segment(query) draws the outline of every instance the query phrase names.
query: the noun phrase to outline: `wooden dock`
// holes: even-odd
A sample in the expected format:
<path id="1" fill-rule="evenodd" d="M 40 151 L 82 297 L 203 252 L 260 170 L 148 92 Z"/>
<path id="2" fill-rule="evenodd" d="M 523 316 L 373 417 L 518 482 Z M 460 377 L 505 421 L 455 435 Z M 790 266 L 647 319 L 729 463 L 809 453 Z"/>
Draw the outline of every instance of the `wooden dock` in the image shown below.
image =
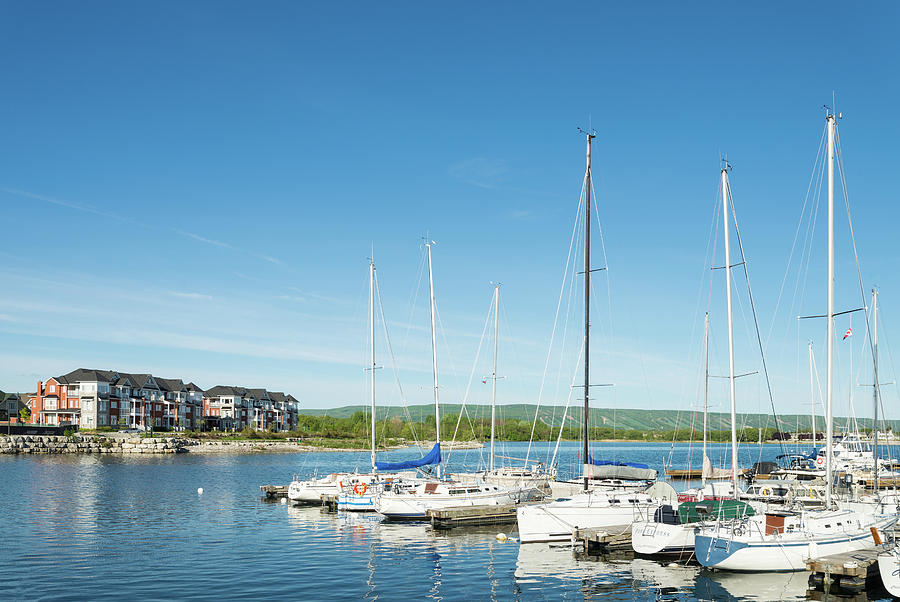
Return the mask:
<path id="1" fill-rule="evenodd" d="M 516 524 L 516 504 L 492 506 L 461 506 L 427 510 L 426 514 L 434 529 L 450 529 L 454 527 L 509 524 Z"/>
<path id="2" fill-rule="evenodd" d="M 900 486 L 900 477 L 884 476 L 879 476 L 878 481 L 879 489 L 895 488 Z M 868 489 L 874 489 L 874 476 L 857 476 L 853 479 L 856 484 L 861 485 Z"/>
<path id="3" fill-rule="evenodd" d="M 266 500 L 278 500 L 287 497 L 288 490 L 288 486 L 284 485 L 260 485 L 259 487 Z"/>
<path id="4" fill-rule="evenodd" d="M 877 559 L 879 553 L 886 550 L 889 546 L 882 544 L 872 549 L 855 551 L 808 559 L 806 565 L 807 570 L 811 573 L 809 581 L 811 588 L 821 589 L 827 593 L 840 593 L 844 592 L 859 593 L 870 587 L 880 587 L 880 574 Z"/>
<path id="5" fill-rule="evenodd" d="M 610 533 L 602 529 L 596 528 L 585 528 L 583 529 L 576 529 L 573 534 L 573 543 L 582 545 L 585 552 L 587 553 L 611 550 L 632 550 L 632 537 L 630 528 L 621 533 Z"/>
<path id="6" fill-rule="evenodd" d="M 322 506 L 326 508 L 330 512 L 336 512 L 337 508 L 338 498 L 339 494 L 326 494 L 321 494 L 321 500 Z"/>

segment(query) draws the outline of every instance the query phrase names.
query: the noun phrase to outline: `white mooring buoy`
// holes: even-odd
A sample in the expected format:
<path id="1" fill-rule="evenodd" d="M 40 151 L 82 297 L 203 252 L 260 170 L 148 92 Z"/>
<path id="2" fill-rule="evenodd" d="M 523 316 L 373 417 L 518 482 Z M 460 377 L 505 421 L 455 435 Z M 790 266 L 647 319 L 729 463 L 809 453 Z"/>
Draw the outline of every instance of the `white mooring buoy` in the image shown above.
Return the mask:
<path id="1" fill-rule="evenodd" d="M 508 540 L 508 536 L 504 533 L 501 532 L 496 535 L 496 539 L 501 542 L 504 542 Z"/>
<path id="2" fill-rule="evenodd" d="M 280 502 L 283 506 L 284 505 L 287 503 L 287 498 L 281 498 Z"/>
<path id="3" fill-rule="evenodd" d="M 204 490 L 203 489 L 202 487 L 201 487 L 197 489 L 197 491 L 198 495 L 202 495 Z"/>

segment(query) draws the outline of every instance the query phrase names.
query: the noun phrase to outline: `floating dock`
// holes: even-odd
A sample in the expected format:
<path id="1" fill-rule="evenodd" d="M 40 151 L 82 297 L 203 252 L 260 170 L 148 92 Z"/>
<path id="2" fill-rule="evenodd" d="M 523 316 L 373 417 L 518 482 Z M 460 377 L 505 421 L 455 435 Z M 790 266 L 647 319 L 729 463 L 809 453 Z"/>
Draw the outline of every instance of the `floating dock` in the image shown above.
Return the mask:
<path id="1" fill-rule="evenodd" d="M 466 506 L 427 510 L 426 515 L 435 529 L 450 529 L 454 527 L 469 526 L 512 524 L 516 523 L 516 505 L 511 504 L 507 505 L 487 506 Z"/>
<path id="2" fill-rule="evenodd" d="M 878 485 L 879 489 L 897 488 L 900 484 L 900 477 L 894 476 L 879 476 L 878 481 Z M 874 476 L 855 476 L 854 481 L 856 484 L 861 485 L 868 489 L 874 489 L 875 481 Z"/>
<path id="3" fill-rule="evenodd" d="M 266 500 L 276 500 L 287 497 L 288 486 L 284 485 L 260 485 L 259 487 Z"/>
<path id="4" fill-rule="evenodd" d="M 326 508 L 330 512 L 336 512 L 337 508 L 338 498 L 339 494 L 326 494 L 321 494 L 321 502 L 322 506 Z"/>
<path id="5" fill-rule="evenodd" d="M 630 527 L 627 531 L 620 533 L 611 533 L 599 528 L 585 528 L 583 529 L 576 529 L 573 534 L 573 544 L 582 545 L 585 553 L 597 552 L 611 550 L 632 550 L 632 533 Z"/>
<path id="6" fill-rule="evenodd" d="M 821 589 L 827 593 L 840 593 L 845 592 L 858 593 L 870 588 L 876 588 L 880 586 L 880 574 L 877 560 L 878 554 L 891 547 L 883 544 L 871 549 L 841 553 L 807 560 L 806 567 L 811 574 L 809 578 L 810 588 Z"/>

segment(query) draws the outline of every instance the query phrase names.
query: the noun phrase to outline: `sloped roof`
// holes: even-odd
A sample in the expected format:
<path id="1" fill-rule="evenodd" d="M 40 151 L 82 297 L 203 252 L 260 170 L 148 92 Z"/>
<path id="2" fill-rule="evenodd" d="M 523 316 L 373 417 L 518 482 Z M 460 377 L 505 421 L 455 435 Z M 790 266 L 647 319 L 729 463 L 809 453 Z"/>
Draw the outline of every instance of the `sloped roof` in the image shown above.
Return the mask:
<path id="1" fill-rule="evenodd" d="M 135 387 L 143 388 L 147 386 L 148 380 L 153 380 L 155 383 L 156 379 L 150 374 L 144 374 L 124 373 L 120 375 L 129 377 Z"/>
<path id="2" fill-rule="evenodd" d="M 56 378 L 57 381 L 62 384 L 71 384 L 79 382 L 114 382 L 119 375 L 115 371 L 91 369 L 79 368 Z"/>
<path id="3" fill-rule="evenodd" d="M 187 390 L 186 389 L 185 385 L 181 379 L 173 379 L 155 378 L 156 383 L 162 391 L 182 392 Z"/>
<path id="4" fill-rule="evenodd" d="M 246 389 L 242 387 L 221 385 L 217 385 L 205 391 L 205 392 L 208 397 L 226 396 L 242 396 L 246 394 Z"/>

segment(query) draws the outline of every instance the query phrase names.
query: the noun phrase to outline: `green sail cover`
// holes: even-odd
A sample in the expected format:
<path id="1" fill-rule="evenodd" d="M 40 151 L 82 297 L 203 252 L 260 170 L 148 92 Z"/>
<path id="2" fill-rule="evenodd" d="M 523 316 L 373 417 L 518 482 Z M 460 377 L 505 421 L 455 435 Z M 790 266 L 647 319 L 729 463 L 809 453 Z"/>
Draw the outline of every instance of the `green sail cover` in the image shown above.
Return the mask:
<path id="1" fill-rule="evenodd" d="M 755 512 L 749 504 L 736 500 L 709 500 L 697 502 L 683 502 L 678 505 L 679 524 L 685 524 L 720 519 L 738 518 L 748 516 L 752 516 Z"/>

